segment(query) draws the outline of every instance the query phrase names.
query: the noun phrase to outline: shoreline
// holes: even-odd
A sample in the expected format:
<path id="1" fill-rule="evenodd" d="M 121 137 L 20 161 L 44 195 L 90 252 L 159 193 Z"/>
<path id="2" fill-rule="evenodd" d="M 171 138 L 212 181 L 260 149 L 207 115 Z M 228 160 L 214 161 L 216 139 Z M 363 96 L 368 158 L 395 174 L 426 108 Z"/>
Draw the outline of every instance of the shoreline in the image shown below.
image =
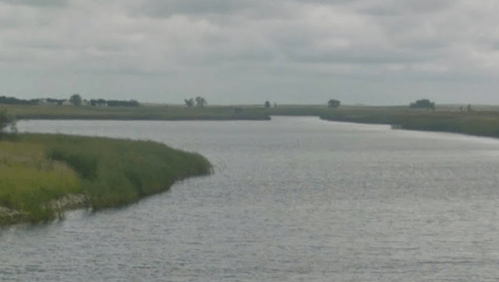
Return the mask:
<path id="1" fill-rule="evenodd" d="M 64 216 L 64 212 L 72 210 L 88 208 L 88 202 L 89 200 L 87 196 L 83 194 L 69 194 L 59 199 L 55 199 L 49 202 L 50 209 L 54 212 L 55 217 L 61 218 Z M 0 228 L 18 224 L 26 223 L 30 223 L 29 215 L 24 211 L 15 210 L 0 206 Z"/>
<path id="2" fill-rule="evenodd" d="M 352 122 L 370 124 L 386 124 L 398 129 L 459 133 L 477 136 L 495 137 L 499 138 L 499 107 L 489 106 L 477 106 L 477 110 L 463 111 L 459 105 L 449 105 L 437 106 L 434 110 L 422 109 L 412 109 L 407 106 L 342 106 L 335 108 L 330 108 L 325 105 L 288 105 L 266 108 L 262 105 L 247 105 L 188 107 L 178 105 L 127 107 L 101 107 L 79 106 L 38 106 L 0 105 L 0 109 L 4 109 L 19 120 L 88 120 L 161 121 L 217 121 L 270 120 L 272 116 L 316 116 L 324 120 Z"/>
<path id="3" fill-rule="evenodd" d="M 413 111 L 408 110 L 397 112 L 369 112 L 352 114 L 345 111 L 332 112 L 320 116 L 320 119 L 327 121 L 345 122 L 349 122 L 367 124 L 381 124 L 391 126 L 392 129 L 398 129 L 429 132 L 440 132 L 461 134 L 473 136 L 484 137 L 499 138 L 499 112 L 451 112 Z"/>

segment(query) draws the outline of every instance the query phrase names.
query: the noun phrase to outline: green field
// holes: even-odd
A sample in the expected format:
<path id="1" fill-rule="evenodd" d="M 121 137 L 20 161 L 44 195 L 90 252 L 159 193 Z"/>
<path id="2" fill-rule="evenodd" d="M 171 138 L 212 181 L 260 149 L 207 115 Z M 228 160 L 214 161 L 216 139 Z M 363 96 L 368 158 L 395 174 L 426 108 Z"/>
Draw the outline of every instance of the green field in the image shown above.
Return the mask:
<path id="1" fill-rule="evenodd" d="M 82 119 L 105 120 L 268 120 L 269 116 L 263 111 L 254 111 L 248 110 L 238 111 L 235 106 L 222 106 L 194 107 L 188 108 L 184 106 L 151 106 L 129 107 L 109 107 L 87 106 L 68 106 L 46 105 L 37 105 L 33 106 L 27 105 L 0 105 L 0 110 L 6 110 L 9 114 L 14 116 L 18 119 Z"/>
<path id="2" fill-rule="evenodd" d="M 52 219 L 61 211 L 53 207 L 57 200 L 64 200 L 74 195 L 82 195 L 85 199 L 85 205 L 95 210 L 108 207 L 116 207 L 131 203 L 145 196 L 167 190 L 175 182 L 189 177 L 210 174 L 212 170 L 209 161 L 200 155 L 172 149 L 163 144 L 150 141 L 138 141 L 61 135 L 21 134 L 9 141 L 4 140 L 0 142 L 0 208 L 0 225 L 24 221 L 40 222 Z"/>
<path id="3" fill-rule="evenodd" d="M 394 108 L 390 109 L 384 108 L 358 109 L 339 109 L 331 110 L 320 115 L 321 118 L 327 120 L 363 123 L 386 124 L 392 125 L 393 128 L 400 129 L 448 132 L 491 137 L 499 137 L 499 111 L 492 108 L 485 110 L 461 111 L 449 107 L 434 111 L 430 110 Z"/>

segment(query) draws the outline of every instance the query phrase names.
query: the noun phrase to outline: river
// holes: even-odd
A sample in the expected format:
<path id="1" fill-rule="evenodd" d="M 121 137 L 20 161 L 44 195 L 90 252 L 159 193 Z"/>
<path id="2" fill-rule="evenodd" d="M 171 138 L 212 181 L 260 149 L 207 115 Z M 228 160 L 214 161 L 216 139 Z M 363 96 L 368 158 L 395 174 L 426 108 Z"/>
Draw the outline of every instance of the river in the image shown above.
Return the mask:
<path id="1" fill-rule="evenodd" d="M 214 164 L 215 175 L 190 179 L 175 185 L 168 192 L 150 197 L 128 207 L 91 213 L 82 210 L 67 212 L 65 220 L 42 226 L 20 225 L 0 230 L 0 281 L 321 281 L 499 281 L 499 140 L 452 134 L 394 130 L 387 126 L 329 122 L 310 117 L 273 117 L 272 121 L 22 121 L 18 125 L 20 131 L 62 133 L 154 140 L 182 149 L 201 153 Z"/>

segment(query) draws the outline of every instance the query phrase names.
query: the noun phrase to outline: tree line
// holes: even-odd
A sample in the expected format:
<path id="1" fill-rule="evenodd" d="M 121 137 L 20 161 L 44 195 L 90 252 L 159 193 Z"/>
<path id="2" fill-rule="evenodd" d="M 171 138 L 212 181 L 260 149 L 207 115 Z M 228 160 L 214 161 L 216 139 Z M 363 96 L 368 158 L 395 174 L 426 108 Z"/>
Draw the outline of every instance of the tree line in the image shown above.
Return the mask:
<path id="1" fill-rule="evenodd" d="M 6 104 L 25 105 L 34 105 L 39 104 L 42 99 L 32 99 L 28 100 L 20 99 L 13 97 L 0 96 L 0 104 Z M 55 99 L 50 99 L 53 100 L 59 101 Z M 64 100 L 61 100 L 61 104 L 62 102 Z"/>
<path id="2" fill-rule="evenodd" d="M 20 99 L 13 97 L 0 96 L 0 104 L 21 105 L 37 105 L 43 103 L 43 102 L 53 104 L 62 105 L 63 103 L 66 99 L 55 99 L 51 98 L 43 99 L 39 98 L 35 99 L 28 99 L 30 100 L 24 99 Z"/>
<path id="3" fill-rule="evenodd" d="M 68 99 L 55 99 L 51 98 L 43 99 L 40 98 L 36 99 L 20 99 L 13 97 L 0 96 L 0 104 L 19 105 L 38 105 L 42 104 L 63 105 L 65 101 L 69 101 L 72 105 L 79 106 L 85 104 L 93 106 L 104 106 L 115 107 L 119 106 L 126 107 L 136 107 L 141 106 L 139 102 L 135 100 L 114 100 L 96 99 L 92 99 L 89 101 L 83 100 L 79 94 L 74 94 Z"/>
<path id="4" fill-rule="evenodd" d="M 91 99 L 89 102 L 91 106 L 106 105 L 110 107 L 120 106 L 125 107 L 136 107 L 141 106 L 139 102 L 135 100 L 125 101 L 127 100 L 113 100 L 95 99 Z"/>

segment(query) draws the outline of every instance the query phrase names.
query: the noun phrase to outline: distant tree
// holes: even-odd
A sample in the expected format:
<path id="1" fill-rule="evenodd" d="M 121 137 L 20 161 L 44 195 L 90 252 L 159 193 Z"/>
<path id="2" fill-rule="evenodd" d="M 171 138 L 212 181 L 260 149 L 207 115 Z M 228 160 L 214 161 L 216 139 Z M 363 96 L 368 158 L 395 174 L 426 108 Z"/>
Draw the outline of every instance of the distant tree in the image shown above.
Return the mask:
<path id="1" fill-rule="evenodd" d="M 328 102 L 328 107 L 332 108 L 336 108 L 340 106 L 340 101 L 335 99 L 330 99 Z"/>
<path id="2" fill-rule="evenodd" d="M 194 99 L 192 98 L 188 99 L 184 99 L 185 103 L 187 107 L 191 107 L 194 106 Z"/>
<path id="3" fill-rule="evenodd" d="M 467 109 L 467 111 L 472 111 L 471 104 L 468 104 Z"/>
<path id="4" fill-rule="evenodd" d="M 239 107 L 235 107 L 237 108 L 234 108 L 234 113 L 237 114 L 243 112 L 243 108 Z"/>
<path id="5" fill-rule="evenodd" d="M 78 94 L 73 94 L 70 98 L 69 100 L 72 104 L 76 106 L 80 106 L 82 103 L 82 99 L 80 95 Z"/>
<path id="6" fill-rule="evenodd" d="M 0 140 L 2 136 L 5 129 L 5 128 L 9 127 L 11 132 L 15 133 L 16 131 L 17 133 L 16 123 L 15 119 L 11 116 L 7 115 L 6 111 L 5 110 L 1 111 L 0 112 Z"/>
<path id="7" fill-rule="evenodd" d="M 266 101 L 264 105 L 265 108 L 270 108 L 271 106 L 270 102 L 268 101 Z"/>
<path id="8" fill-rule="evenodd" d="M 195 97 L 197 98 L 195 99 L 197 107 L 204 107 L 207 103 L 207 102 L 203 97 L 197 96 L 199 97 Z"/>
<path id="9" fill-rule="evenodd" d="M 134 99 L 130 100 L 128 103 L 130 104 L 127 106 L 134 107 L 139 107 L 140 105 L 140 103 L 136 100 L 132 100 Z"/>
<path id="10" fill-rule="evenodd" d="M 431 100 L 425 99 L 417 100 L 417 101 L 413 103 L 410 103 L 410 108 L 419 108 L 430 109 L 434 110 L 435 108 L 435 103 L 430 101 Z"/>

